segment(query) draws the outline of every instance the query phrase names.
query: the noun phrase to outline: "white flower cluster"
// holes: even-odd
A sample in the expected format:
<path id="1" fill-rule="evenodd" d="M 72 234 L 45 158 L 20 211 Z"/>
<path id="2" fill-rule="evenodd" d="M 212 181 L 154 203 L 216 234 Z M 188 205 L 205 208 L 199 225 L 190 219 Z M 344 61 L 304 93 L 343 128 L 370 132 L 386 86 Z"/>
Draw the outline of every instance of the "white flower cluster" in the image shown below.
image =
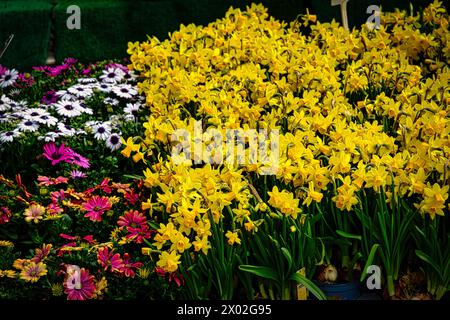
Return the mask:
<path id="1" fill-rule="evenodd" d="M 79 135 L 91 135 L 97 140 L 105 141 L 107 147 L 113 151 L 119 149 L 121 145 L 121 126 L 124 122 L 135 121 L 145 99 L 139 95 L 135 83 L 136 76 L 131 72 L 126 72 L 117 67 L 108 67 L 99 78 L 78 78 L 77 84 L 56 92 L 56 102 L 49 104 L 29 105 L 28 101 L 16 101 L 10 96 L 4 94 L 0 96 L 0 144 L 10 143 L 17 139 L 26 138 L 26 134 L 31 132 L 38 135 L 38 139 L 48 142 L 57 140 L 58 138 Z M 104 92 L 103 104 L 106 109 L 109 105 L 113 113 L 108 113 L 108 119 L 102 119 L 98 113 L 89 106 L 90 99 Z"/>

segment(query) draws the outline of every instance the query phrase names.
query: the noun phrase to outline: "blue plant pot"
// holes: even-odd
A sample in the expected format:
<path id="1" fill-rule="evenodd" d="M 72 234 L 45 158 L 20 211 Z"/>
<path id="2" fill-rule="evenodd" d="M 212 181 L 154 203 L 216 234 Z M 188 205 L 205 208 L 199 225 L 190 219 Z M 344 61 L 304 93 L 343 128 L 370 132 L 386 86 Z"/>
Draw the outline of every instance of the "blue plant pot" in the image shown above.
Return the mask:
<path id="1" fill-rule="evenodd" d="M 317 285 L 324 293 L 329 299 L 336 300 L 334 299 L 341 300 L 354 300 L 358 299 L 361 295 L 360 288 L 360 282 L 356 281 L 340 284 L 323 284 L 317 283 Z"/>

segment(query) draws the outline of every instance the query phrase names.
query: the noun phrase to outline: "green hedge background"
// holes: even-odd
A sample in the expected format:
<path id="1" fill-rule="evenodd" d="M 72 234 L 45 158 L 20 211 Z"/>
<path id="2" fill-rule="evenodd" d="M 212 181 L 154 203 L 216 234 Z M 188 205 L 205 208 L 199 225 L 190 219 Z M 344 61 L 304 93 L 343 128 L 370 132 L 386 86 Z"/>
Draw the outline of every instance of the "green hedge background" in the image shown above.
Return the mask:
<path id="1" fill-rule="evenodd" d="M 16 36 L 1 60 L 0 64 L 24 70 L 32 66 L 45 64 L 47 57 L 51 31 L 53 29 L 55 54 L 58 63 L 67 57 L 73 57 L 85 62 L 111 58 L 121 58 L 126 57 L 127 42 L 145 40 L 149 35 L 164 39 L 181 24 L 195 23 L 204 25 L 222 17 L 230 6 L 244 8 L 252 2 L 262 3 L 268 8 L 271 15 L 282 20 L 291 21 L 309 8 L 311 13 L 316 13 L 320 21 L 340 20 L 340 7 L 330 7 L 331 0 L 158 0 L 0 0 L 0 48 L 11 33 Z M 350 0 L 348 6 L 350 26 L 358 26 L 365 22 L 369 16 L 366 12 L 367 7 L 372 4 L 381 5 L 385 11 L 397 8 L 409 9 L 410 1 L 404 0 Z M 65 12 L 70 5 L 78 5 L 81 10 L 81 30 L 70 30 L 65 26 L 69 15 Z M 412 0 L 415 10 L 419 10 L 429 4 L 433 0 Z"/>

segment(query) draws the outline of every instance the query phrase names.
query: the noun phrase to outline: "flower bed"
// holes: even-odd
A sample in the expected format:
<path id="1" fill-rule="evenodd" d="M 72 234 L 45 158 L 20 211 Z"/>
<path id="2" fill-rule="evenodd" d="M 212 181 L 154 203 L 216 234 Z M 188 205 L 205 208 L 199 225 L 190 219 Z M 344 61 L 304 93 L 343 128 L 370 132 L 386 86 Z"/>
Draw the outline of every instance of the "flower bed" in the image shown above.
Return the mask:
<path id="1" fill-rule="evenodd" d="M 373 266 L 381 269 L 385 298 L 441 298 L 450 287 L 450 248 L 448 212 L 450 135 L 449 116 L 449 17 L 438 1 L 415 17 L 402 12 L 383 14 L 381 30 L 369 30 L 366 26 L 349 32 L 334 23 L 318 23 L 315 16 L 307 14 L 287 25 L 269 17 L 263 6 L 253 5 L 245 11 L 230 8 L 225 17 L 205 27 L 183 26 L 163 43 L 152 37 L 145 43 L 129 43 L 130 69 L 110 62 L 85 67 L 69 60 L 57 68 L 37 68 L 32 76 L 1 69 L 0 77 L 2 89 L 1 158 L 4 166 L 1 189 L 0 249 L 5 252 L 0 261 L 4 297 L 57 296 L 63 295 L 70 299 L 108 298 L 115 299 L 153 298 L 230 299 L 305 299 L 305 287 L 312 297 L 326 299 L 319 283 L 366 282 Z M 229 150 L 230 134 L 246 133 L 261 129 L 255 136 L 241 137 L 234 149 Z M 266 154 L 255 162 L 252 146 L 257 144 Z"/>

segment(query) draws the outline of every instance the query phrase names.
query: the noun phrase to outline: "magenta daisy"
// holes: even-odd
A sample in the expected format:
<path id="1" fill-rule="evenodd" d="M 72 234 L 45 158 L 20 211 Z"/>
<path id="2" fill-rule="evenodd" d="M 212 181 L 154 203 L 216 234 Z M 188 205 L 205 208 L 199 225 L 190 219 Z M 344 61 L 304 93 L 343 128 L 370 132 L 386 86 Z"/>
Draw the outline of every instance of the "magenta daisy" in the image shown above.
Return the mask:
<path id="1" fill-rule="evenodd" d="M 88 212 L 84 216 L 89 218 L 93 221 L 101 221 L 101 217 L 104 212 L 111 209 L 111 204 L 108 198 L 106 197 L 97 196 L 93 196 L 91 199 L 82 205 L 83 209 Z"/>
<path id="2" fill-rule="evenodd" d="M 120 272 L 123 266 L 123 262 L 121 258 L 119 253 L 113 254 L 114 249 L 109 252 L 109 247 L 105 247 L 98 250 L 97 257 L 98 261 L 104 269 L 105 271 L 110 267 L 111 267 L 111 271 L 116 271 Z"/>
<path id="3" fill-rule="evenodd" d="M 68 295 L 67 298 L 69 300 L 84 300 L 91 299 L 96 289 L 94 282 L 94 276 L 90 275 L 88 270 L 76 268 L 69 266 L 67 269 L 67 274 L 66 278 L 64 282 L 64 292 Z"/>
<path id="4" fill-rule="evenodd" d="M 131 258 L 129 254 L 127 253 L 126 252 L 123 256 L 123 265 L 121 269 L 121 272 L 127 277 L 131 277 L 132 279 L 135 275 L 135 269 L 141 268 L 143 265 L 143 263 L 139 262 L 131 262 L 130 259 Z"/>
<path id="5" fill-rule="evenodd" d="M 131 239 L 137 243 L 142 243 L 144 239 L 148 239 L 150 236 L 150 230 L 148 229 L 147 220 L 145 216 L 141 213 L 135 210 L 130 210 L 120 217 L 118 221 L 118 225 L 122 228 L 126 228 L 128 232 L 126 238 Z"/>
<path id="6" fill-rule="evenodd" d="M 67 147 L 62 142 L 61 146 L 57 147 L 56 146 L 54 142 L 50 142 L 43 146 L 44 150 L 43 156 L 49 160 L 50 160 L 53 166 L 61 162 L 67 161 L 72 158 L 71 157 L 71 149 Z"/>
<path id="7" fill-rule="evenodd" d="M 74 164 L 83 168 L 88 169 L 90 166 L 89 160 L 86 158 L 77 153 L 72 150 L 69 151 L 71 158 L 68 162 Z"/>
<path id="8" fill-rule="evenodd" d="M 70 173 L 72 179 L 79 179 L 86 178 L 87 176 L 86 174 L 81 171 L 77 170 L 72 170 Z"/>

